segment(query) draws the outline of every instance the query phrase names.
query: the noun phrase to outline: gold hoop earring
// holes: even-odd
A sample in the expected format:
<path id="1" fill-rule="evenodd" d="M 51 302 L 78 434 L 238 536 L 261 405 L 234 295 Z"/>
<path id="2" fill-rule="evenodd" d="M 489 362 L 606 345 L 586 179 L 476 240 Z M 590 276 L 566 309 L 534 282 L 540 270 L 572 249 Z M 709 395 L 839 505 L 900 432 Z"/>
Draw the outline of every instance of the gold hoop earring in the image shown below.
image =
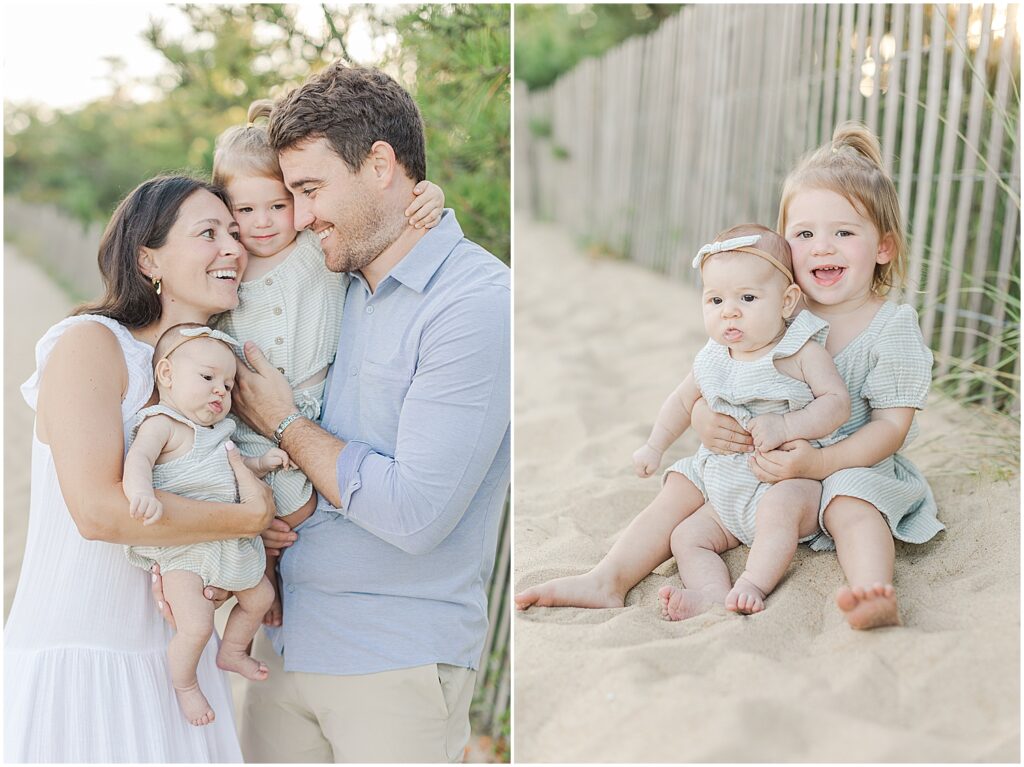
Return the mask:
<path id="1" fill-rule="evenodd" d="M 161 295 L 162 290 L 162 279 L 154 276 L 151 280 L 157 296 Z"/>

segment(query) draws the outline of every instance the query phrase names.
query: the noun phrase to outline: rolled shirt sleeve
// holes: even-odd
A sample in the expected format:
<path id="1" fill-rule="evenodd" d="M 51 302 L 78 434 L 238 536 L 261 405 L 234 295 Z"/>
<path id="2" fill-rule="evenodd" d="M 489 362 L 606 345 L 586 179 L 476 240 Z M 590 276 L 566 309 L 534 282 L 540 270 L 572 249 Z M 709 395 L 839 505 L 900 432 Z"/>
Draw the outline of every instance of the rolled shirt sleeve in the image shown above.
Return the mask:
<path id="1" fill-rule="evenodd" d="M 363 529 L 409 553 L 422 554 L 431 551 L 454 529 L 476 494 L 499 449 L 510 421 L 510 295 L 506 284 L 475 285 L 473 293 L 451 304 L 423 329 L 418 365 L 401 408 L 394 458 L 376 451 L 366 442 L 350 441 L 338 456 L 336 472 L 341 499 L 340 513 Z"/>

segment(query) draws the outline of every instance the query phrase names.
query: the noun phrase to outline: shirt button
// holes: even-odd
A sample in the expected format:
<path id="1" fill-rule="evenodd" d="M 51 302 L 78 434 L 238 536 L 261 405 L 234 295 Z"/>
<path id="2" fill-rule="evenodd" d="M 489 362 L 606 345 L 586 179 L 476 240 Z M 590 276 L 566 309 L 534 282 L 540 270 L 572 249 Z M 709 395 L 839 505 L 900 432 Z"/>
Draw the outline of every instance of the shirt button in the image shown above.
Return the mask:
<path id="1" fill-rule="evenodd" d="M 358 371 L 356 367 L 352 367 L 350 370 L 350 376 L 354 376 L 353 377 L 357 375 Z"/>
<path id="2" fill-rule="evenodd" d="M 294 585 L 288 585 L 287 587 L 287 591 L 290 593 L 294 593 L 295 588 Z"/>
<path id="3" fill-rule="evenodd" d="M 273 283 L 273 279 L 269 277 L 265 279 L 264 284 L 268 286 L 272 285 Z"/>
<path id="4" fill-rule="evenodd" d="M 373 314 L 374 310 L 374 306 L 367 306 L 366 309 L 366 313 L 369 314 Z"/>
<path id="5" fill-rule="evenodd" d="M 278 337 L 276 338 L 275 339 L 275 344 L 277 345 L 281 345 L 285 342 L 284 341 L 283 337 Z"/>
<path id="6" fill-rule="evenodd" d="M 281 307 L 276 307 L 273 309 L 273 313 L 276 317 L 277 316 L 281 315 L 282 311 Z"/>

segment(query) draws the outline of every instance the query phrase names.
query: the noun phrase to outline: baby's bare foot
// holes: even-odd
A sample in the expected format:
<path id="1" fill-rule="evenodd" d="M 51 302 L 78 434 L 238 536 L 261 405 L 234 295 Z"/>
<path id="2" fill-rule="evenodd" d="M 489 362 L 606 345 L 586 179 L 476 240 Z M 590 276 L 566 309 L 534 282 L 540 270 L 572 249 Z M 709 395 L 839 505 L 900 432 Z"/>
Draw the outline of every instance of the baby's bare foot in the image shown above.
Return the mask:
<path id="1" fill-rule="evenodd" d="M 763 611 L 766 594 L 747 578 L 744 572 L 738 579 L 724 600 L 726 609 L 743 614 L 752 614 Z"/>
<path id="2" fill-rule="evenodd" d="M 624 607 L 624 594 L 607 585 L 592 573 L 587 573 L 582 575 L 565 577 L 551 580 L 537 586 L 529 588 L 518 594 L 514 598 L 517 609 L 525 610 L 531 606 L 572 606 L 588 608 L 607 608 Z"/>
<path id="3" fill-rule="evenodd" d="M 712 603 L 705 595 L 698 591 L 691 589 L 679 588 L 672 586 L 664 586 L 659 591 L 659 597 L 661 605 L 661 612 L 663 619 L 674 621 L 685 620 L 704 612 L 711 607 Z"/>
<path id="4" fill-rule="evenodd" d="M 187 720 L 194 726 L 201 726 L 213 723 L 215 715 L 197 682 L 191 686 L 184 688 L 174 688 L 180 706 Z"/>
<path id="5" fill-rule="evenodd" d="M 897 601 L 893 585 L 876 583 L 873 587 L 843 587 L 836 593 L 836 604 L 843 611 L 850 626 L 855 629 L 870 629 L 879 627 L 900 625 Z"/>
<path id="6" fill-rule="evenodd" d="M 237 673 L 252 681 L 262 681 L 268 678 L 269 672 L 265 664 L 253 658 L 244 651 L 232 652 L 226 651 L 223 643 L 217 656 L 216 663 L 220 669 Z"/>

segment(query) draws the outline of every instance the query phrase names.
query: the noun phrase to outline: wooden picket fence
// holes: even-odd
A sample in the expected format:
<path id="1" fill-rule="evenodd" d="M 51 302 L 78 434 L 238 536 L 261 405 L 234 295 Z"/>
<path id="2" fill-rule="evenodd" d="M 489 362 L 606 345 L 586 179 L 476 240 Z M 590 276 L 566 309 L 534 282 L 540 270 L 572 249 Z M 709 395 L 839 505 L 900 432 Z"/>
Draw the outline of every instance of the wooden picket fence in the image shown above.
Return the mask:
<path id="1" fill-rule="evenodd" d="M 530 92 L 519 82 L 516 93 L 516 204 L 519 209 L 564 224 L 585 243 L 692 282 L 687 263 L 699 246 L 725 227 L 748 220 L 775 225 L 782 180 L 801 156 L 829 139 L 837 123 L 859 119 L 880 137 L 886 167 L 896 182 L 909 233 L 908 285 L 897 299 L 916 305 L 925 337 L 936 353 L 936 377 L 962 399 L 1019 414 L 1020 251 L 1019 40 L 1017 5 L 832 4 L 828 5 L 691 5 L 648 35 L 632 38 L 598 58 L 587 59 L 544 91 Z"/>

